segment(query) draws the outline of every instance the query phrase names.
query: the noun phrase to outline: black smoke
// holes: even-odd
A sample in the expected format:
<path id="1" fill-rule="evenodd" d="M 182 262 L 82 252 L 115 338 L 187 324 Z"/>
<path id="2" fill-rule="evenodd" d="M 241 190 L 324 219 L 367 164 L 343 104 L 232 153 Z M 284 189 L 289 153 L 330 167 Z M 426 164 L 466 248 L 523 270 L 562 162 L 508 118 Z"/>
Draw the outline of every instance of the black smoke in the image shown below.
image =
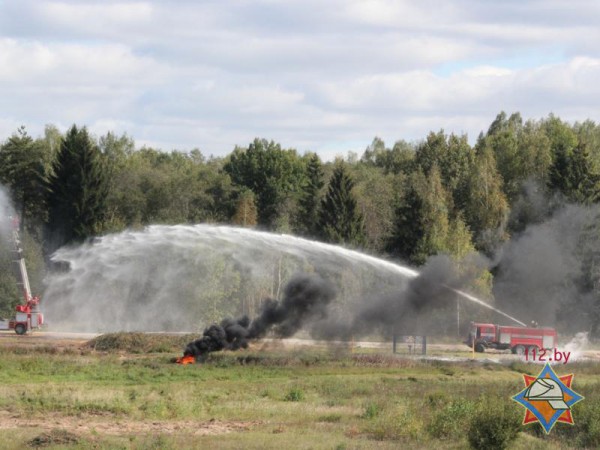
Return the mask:
<path id="1" fill-rule="evenodd" d="M 474 281 L 487 267 L 487 259 L 477 254 L 472 254 L 464 262 L 474 269 L 460 274 L 455 263 L 448 255 L 437 255 L 428 259 L 418 276 L 409 280 L 404 288 L 385 294 L 374 292 L 353 309 L 344 317 L 340 315 L 331 315 L 325 320 L 312 324 L 312 336 L 324 339 L 342 339 L 357 338 L 376 334 L 390 337 L 392 334 L 419 335 L 439 334 L 441 329 L 439 313 L 453 305 L 458 295 L 455 290 L 472 285 Z M 447 326 L 447 314 L 442 314 L 443 325 Z"/>
<path id="2" fill-rule="evenodd" d="M 286 284 L 282 301 L 266 300 L 258 317 L 251 322 L 246 316 L 236 320 L 226 319 L 219 324 L 213 324 L 204 331 L 202 337 L 186 346 L 183 354 L 198 357 L 215 351 L 247 348 L 250 340 L 262 338 L 269 332 L 280 338 L 291 337 L 301 329 L 308 330 L 313 337 L 323 339 L 347 339 L 352 336 L 359 337 L 375 333 L 389 334 L 400 331 L 406 334 L 423 334 L 432 332 L 432 324 L 428 317 L 431 311 L 449 305 L 449 301 L 456 298 L 456 290 L 472 281 L 466 275 L 459 276 L 454 263 L 449 257 L 440 255 L 430 259 L 418 276 L 408 282 L 405 288 L 388 295 L 381 295 L 375 292 L 358 306 L 353 308 L 349 305 L 344 315 L 331 306 L 336 294 L 333 284 L 317 275 L 298 275 Z"/>
<path id="3" fill-rule="evenodd" d="M 212 352 L 226 349 L 235 350 L 248 347 L 248 341 L 263 337 L 271 330 L 277 337 L 288 337 L 293 335 L 309 322 L 314 321 L 318 322 L 326 318 L 329 305 L 335 297 L 336 293 L 334 285 L 315 274 L 302 274 L 293 278 L 285 287 L 282 300 L 278 301 L 271 299 L 266 300 L 258 317 L 251 321 L 245 316 L 239 319 L 225 319 L 219 324 L 214 324 L 205 329 L 201 338 L 188 344 L 184 351 L 184 355 L 202 356 Z"/>
<path id="4" fill-rule="evenodd" d="M 560 325 L 561 331 L 574 332 L 584 329 L 594 334 L 600 323 L 598 311 L 598 296 L 600 256 L 600 207 L 596 205 L 589 206 L 565 204 L 552 211 L 549 217 L 538 223 L 531 224 L 505 244 L 498 253 L 493 271 L 494 277 L 494 294 L 498 306 L 510 314 L 516 315 L 526 322 L 533 320 L 548 326 Z"/>

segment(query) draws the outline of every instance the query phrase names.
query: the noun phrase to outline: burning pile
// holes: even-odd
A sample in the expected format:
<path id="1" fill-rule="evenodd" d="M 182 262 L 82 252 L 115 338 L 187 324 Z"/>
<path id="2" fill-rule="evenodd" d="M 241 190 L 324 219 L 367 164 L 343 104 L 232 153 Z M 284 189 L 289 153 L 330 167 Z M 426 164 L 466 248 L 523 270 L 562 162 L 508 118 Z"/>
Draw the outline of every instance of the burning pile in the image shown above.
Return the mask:
<path id="1" fill-rule="evenodd" d="M 248 341 L 266 336 L 267 332 L 273 330 L 278 337 L 288 337 L 293 335 L 308 321 L 317 321 L 326 317 L 329 304 L 334 299 L 336 292 L 332 284 L 315 274 L 302 274 L 293 278 L 285 287 L 283 299 L 279 301 L 269 299 L 264 303 L 260 315 L 252 321 L 246 316 L 238 319 L 225 319 L 219 324 L 214 324 L 205 329 L 201 338 L 188 344 L 184 351 L 184 356 L 176 361 L 181 364 L 190 364 L 197 358 L 209 353 L 226 349 L 235 350 L 248 347 Z"/>

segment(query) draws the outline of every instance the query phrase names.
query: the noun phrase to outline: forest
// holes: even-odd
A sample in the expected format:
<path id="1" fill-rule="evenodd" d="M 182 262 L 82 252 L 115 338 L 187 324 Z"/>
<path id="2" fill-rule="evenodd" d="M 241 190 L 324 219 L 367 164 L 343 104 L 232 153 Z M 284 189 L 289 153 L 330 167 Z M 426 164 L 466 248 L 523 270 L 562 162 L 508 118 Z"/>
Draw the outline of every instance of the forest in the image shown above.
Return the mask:
<path id="1" fill-rule="evenodd" d="M 94 137 L 85 126 L 74 125 L 64 132 L 52 125 L 46 126 L 43 136 L 31 137 L 23 126 L 3 141 L 0 147 L 0 179 L 18 213 L 33 290 L 41 293 L 50 255 L 58 248 L 127 229 L 140 229 L 149 224 L 227 224 L 295 235 L 341 245 L 421 268 L 433 255 L 447 255 L 464 271 L 469 271 L 475 254 L 488 263 L 479 269 L 469 289 L 511 313 L 523 313 L 529 306 L 537 308 L 551 302 L 554 323 L 574 332 L 574 322 L 597 338 L 600 332 L 600 232 L 597 206 L 600 199 L 600 126 L 589 120 L 570 124 L 553 115 L 537 120 L 524 120 L 519 113 L 500 113 L 472 145 L 467 136 L 434 131 L 415 143 L 400 139 L 391 146 L 376 137 L 361 155 L 352 153 L 325 162 L 314 152 L 301 153 L 271 140 L 258 138 L 224 157 L 211 157 L 197 149 L 184 152 L 143 147 L 137 149 L 133 137 L 111 133 Z M 20 299 L 7 250 L 0 255 L 0 316 L 9 317 Z M 551 269 L 543 265 L 557 262 Z"/>

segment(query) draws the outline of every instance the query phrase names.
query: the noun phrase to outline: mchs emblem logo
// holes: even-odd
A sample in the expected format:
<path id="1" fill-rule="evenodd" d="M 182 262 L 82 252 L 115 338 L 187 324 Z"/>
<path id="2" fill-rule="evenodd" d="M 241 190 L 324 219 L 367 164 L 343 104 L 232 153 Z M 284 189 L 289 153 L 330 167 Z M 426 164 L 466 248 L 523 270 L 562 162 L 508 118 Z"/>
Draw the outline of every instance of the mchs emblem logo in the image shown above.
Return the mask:
<path id="1" fill-rule="evenodd" d="M 574 424 L 571 410 L 572 406 L 584 398 L 572 389 L 573 374 L 558 376 L 553 370 L 547 363 L 537 377 L 524 375 L 525 388 L 516 395 L 512 399 L 526 408 L 523 424 L 539 422 L 547 434 L 550 432 L 554 425 L 558 422 Z"/>

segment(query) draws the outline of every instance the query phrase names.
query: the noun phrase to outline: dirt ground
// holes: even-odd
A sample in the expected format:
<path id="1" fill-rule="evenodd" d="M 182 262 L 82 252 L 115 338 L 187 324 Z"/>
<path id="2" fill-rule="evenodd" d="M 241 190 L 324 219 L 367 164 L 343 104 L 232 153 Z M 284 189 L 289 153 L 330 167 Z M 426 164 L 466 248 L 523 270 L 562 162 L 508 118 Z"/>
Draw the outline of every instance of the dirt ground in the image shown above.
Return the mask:
<path id="1" fill-rule="evenodd" d="M 247 430 L 260 422 L 221 421 L 211 420 L 205 422 L 191 421 L 133 421 L 129 419 L 121 421 L 115 421 L 111 417 L 104 420 L 96 415 L 67 416 L 52 414 L 39 418 L 23 417 L 4 411 L 0 411 L 0 429 L 30 428 L 43 429 L 65 429 L 75 433 L 87 433 L 94 432 L 114 435 L 160 433 L 173 434 L 182 432 L 193 435 L 212 435 Z"/>

